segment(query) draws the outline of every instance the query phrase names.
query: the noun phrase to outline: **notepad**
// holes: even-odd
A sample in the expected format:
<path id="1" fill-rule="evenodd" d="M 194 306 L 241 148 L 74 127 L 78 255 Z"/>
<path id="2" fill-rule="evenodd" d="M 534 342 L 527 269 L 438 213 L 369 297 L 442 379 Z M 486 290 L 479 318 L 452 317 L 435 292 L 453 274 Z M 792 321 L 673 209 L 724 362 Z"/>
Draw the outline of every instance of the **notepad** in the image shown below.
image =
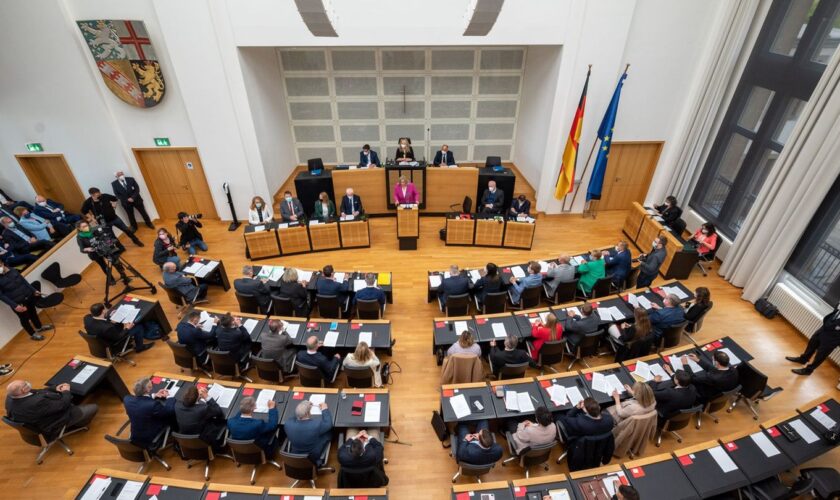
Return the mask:
<path id="1" fill-rule="evenodd" d="M 143 482 L 127 480 L 125 483 L 119 494 L 115 500 L 133 500 L 137 497 L 141 490 L 144 483 Z"/>
<path id="2" fill-rule="evenodd" d="M 478 270 L 470 270 L 469 273 L 470 280 L 474 283 L 480 280 L 481 278 L 480 274 Z"/>
<path id="3" fill-rule="evenodd" d="M 829 431 L 837 423 L 818 407 L 809 414 L 813 418 L 824 427 Z"/>
<path id="4" fill-rule="evenodd" d="M 83 384 L 97 371 L 99 367 L 91 364 L 87 364 L 71 379 L 71 383 L 79 384 Z"/>
<path id="5" fill-rule="evenodd" d="M 580 402 L 584 400 L 584 398 L 580 391 L 578 387 L 573 386 L 571 387 L 566 387 L 565 391 L 570 404 L 573 406 L 577 406 Z"/>
<path id="6" fill-rule="evenodd" d="M 647 310 L 651 309 L 652 308 L 652 304 L 648 298 L 643 295 L 639 295 L 637 298 L 638 304 L 640 306 Z"/>
<path id="7" fill-rule="evenodd" d="M 311 413 L 314 415 L 321 415 L 322 411 L 319 406 L 322 403 L 326 402 L 326 394 L 311 394 L 308 399 L 312 404 Z"/>
<path id="8" fill-rule="evenodd" d="M 248 332 L 250 334 L 252 334 L 254 329 L 257 325 L 258 324 L 258 320 L 251 318 L 248 319 L 247 318 L 243 324 L 242 324 Z"/>
<path id="9" fill-rule="evenodd" d="M 296 323 L 294 324 L 287 323 L 285 329 L 286 333 L 292 338 L 297 338 L 299 331 L 301 325 Z"/>
<path id="10" fill-rule="evenodd" d="M 555 406 L 562 406 L 566 404 L 568 400 L 565 387 L 561 385 L 551 385 L 545 389 L 549 395 L 552 402 Z"/>
<path id="11" fill-rule="evenodd" d="M 373 345 L 372 344 L 373 332 L 368 331 L 364 331 L 359 333 L 359 338 L 358 343 L 365 342 L 369 347 Z"/>
<path id="12" fill-rule="evenodd" d="M 196 272 L 196 277 L 200 278 L 204 278 L 210 273 L 219 265 L 219 261 L 211 261 L 203 266 L 201 269 Z"/>
<path id="13" fill-rule="evenodd" d="M 99 500 L 113 480 L 109 476 L 104 478 L 95 478 L 90 484 L 85 493 L 81 498 L 81 500 Z"/>
<path id="14" fill-rule="evenodd" d="M 431 287 L 435 288 L 440 287 L 442 283 L 442 279 L 440 275 L 434 274 L 428 276 L 429 282 Z"/>
<path id="15" fill-rule="evenodd" d="M 750 437 L 752 440 L 759 448 L 764 454 L 768 459 L 781 453 L 775 446 L 772 442 L 767 435 L 760 431 L 750 435 Z"/>
<path id="16" fill-rule="evenodd" d="M 183 268 L 182 272 L 190 274 L 194 274 L 204 266 L 201 262 L 193 262 L 193 263 Z"/>
<path id="17" fill-rule="evenodd" d="M 377 276 L 377 280 L 380 285 L 385 286 L 390 285 L 391 283 L 391 274 L 389 273 L 378 273 Z"/>
<path id="18" fill-rule="evenodd" d="M 229 408 L 237 392 L 237 390 L 233 388 L 227 388 L 220 384 L 213 383 L 208 389 L 208 397 L 215 399 L 219 406 L 225 408 Z"/>
<path id="19" fill-rule="evenodd" d="M 524 278 L 526 275 L 525 271 L 519 266 L 515 266 L 511 268 L 511 269 L 513 276 L 517 278 Z"/>
<path id="20" fill-rule="evenodd" d="M 275 390 L 266 389 L 262 389 L 259 394 L 256 400 L 256 408 L 254 411 L 258 413 L 267 413 L 269 410 L 268 406 L 268 402 L 274 399 L 276 392 Z"/>
<path id="21" fill-rule="evenodd" d="M 381 402 L 377 401 L 373 401 L 365 403 L 364 420 L 365 423 L 376 423 L 380 421 L 381 409 Z"/>
<path id="22" fill-rule="evenodd" d="M 339 332 L 335 331 L 328 331 L 325 336 L 324 345 L 328 347 L 335 347 L 337 343 Z"/>
<path id="23" fill-rule="evenodd" d="M 733 461 L 731 458 L 721 446 L 716 446 L 708 450 L 710 454 L 721 469 L 723 473 L 727 473 L 737 469 L 737 465 Z"/>
<path id="24" fill-rule="evenodd" d="M 592 375 L 591 388 L 596 391 L 607 394 L 611 393 L 610 387 L 605 377 L 602 373 L 594 372 Z"/>
<path id="25" fill-rule="evenodd" d="M 637 361 L 635 366 L 634 375 L 641 377 L 645 381 L 649 381 L 653 379 L 651 372 L 650 365 L 643 361 Z"/>
<path id="26" fill-rule="evenodd" d="M 471 414 L 471 411 L 464 395 L 463 394 L 459 394 L 449 398 L 449 402 L 455 415 L 457 419 L 460 419 Z"/>
<path id="27" fill-rule="evenodd" d="M 465 321 L 455 321 L 454 324 L 454 328 L 455 332 L 459 335 L 464 331 L 468 330 L 468 323 Z"/>
<path id="28" fill-rule="evenodd" d="M 819 440 L 819 438 L 801 419 L 796 419 L 789 422 L 789 425 L 805 440 L 807 444 L 811 444 Z"/>
<path id="29" fill-rule="evenodd" d="M 493 323 L 491 326 L 494 337 L 499 338 L 503 338 L 507 336 L 507 332 L 503 323 Z"/>

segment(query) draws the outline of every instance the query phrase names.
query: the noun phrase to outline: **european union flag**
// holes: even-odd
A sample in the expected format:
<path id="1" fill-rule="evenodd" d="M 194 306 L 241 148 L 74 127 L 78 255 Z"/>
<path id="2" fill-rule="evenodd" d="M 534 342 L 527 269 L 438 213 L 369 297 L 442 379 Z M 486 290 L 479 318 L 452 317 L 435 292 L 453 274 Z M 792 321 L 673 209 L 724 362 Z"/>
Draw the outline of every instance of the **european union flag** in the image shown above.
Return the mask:
<path id="1" fill-rule="evenodd" d="M 622 75 L 618 83 L 600 126 L 598 130 L 598 138 L 601 142 L 596 160 L 587 190 L 586 200 L 588 201 L 593 199 L 597 200 L 601 198 L 603 183 L 613 136 L 615 121 L 619 104 L 620 96 L 622 87 L 627 75 L 626 71 Z"/>

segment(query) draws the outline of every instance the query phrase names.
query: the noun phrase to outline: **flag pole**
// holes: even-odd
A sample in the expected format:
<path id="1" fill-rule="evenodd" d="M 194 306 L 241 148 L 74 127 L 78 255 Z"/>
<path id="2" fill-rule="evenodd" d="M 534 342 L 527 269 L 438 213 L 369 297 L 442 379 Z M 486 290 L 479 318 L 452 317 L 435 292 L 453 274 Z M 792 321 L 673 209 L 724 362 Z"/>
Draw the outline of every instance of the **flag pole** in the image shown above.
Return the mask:
<path id="1" fill-rule="evenodd" d="M 565 207 L 565 203 L 568 193 L 564 197 L 561 206 L 561 214 L 570 211 L 573 206 L 574 201 L 574 197 L 577 192 L 577 187 L 573 195 L 572 204 L 567 211 Z M 587 77 L 587 81 L 588 83 L 588 78 L 591 72 L 592 64 L 588 64 Z M 555 182 L 555 187 L 559 181 L 560 177 L 562 174 L 562 168 L 558 173 L 557 178 Z M 590 151 L 589 157 L 587 160 L 587 165 L 592 154 L 592 151 Z M 575 164 L 577 160 L 577 154 L 575 157 Z M 574 182 L 574 178 L 572 181 Z M 593 149 L 594 151 L 594 144 Z"/>

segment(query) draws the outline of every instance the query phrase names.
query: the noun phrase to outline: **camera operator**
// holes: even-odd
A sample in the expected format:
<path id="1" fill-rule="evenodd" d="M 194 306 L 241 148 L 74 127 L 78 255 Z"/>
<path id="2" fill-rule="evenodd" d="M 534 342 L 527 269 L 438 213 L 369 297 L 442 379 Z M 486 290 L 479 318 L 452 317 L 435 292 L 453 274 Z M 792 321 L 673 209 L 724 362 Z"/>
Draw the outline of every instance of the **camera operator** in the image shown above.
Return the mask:
<path id="1" fill-rule="evenodd" d="M 177 268 L 180 268 L 180 257 L 176 254 L 177 247 L 174 238 L 165 227 L 158 230 L 158 236 L 154 243 L 153 262 L 161 267 L 168 262 L 174 263 Z"/>
<path id="2" fill-rule="evenodd" d="M 178 217 L 179 221 L 176 225 L 176 229 L 179 234 L 179 243 L 182 249 L 184 249 L 191 255 L 195 255 L 199 249 L 205 252 L 208 250 L 207 244 L 204 242 L 201 234 L 197 228 L 201 228 L 202 226 L 198 219 L 202 218 L 202 214 L 190 215 L 184 212 L 179 212 Z"/>
<path id="3" fill-rule="evenodd" d="M 88 222 L 83 220 L 77 223 L 77 243 L 81 252 L 85 253 L 91 260 L 97 263 L 107 277 L 111 285 L 115 285 L 116 281 L 109 272 L 106 260 L 106 256 L 101 253 L 112 254 L 107 256 L 113 259 L 113 267 L 116 268 L 123 282 L 127 284 L 130 280 L 126 275 L 123 266 L 118 260 L 118 255 L 125 251 L 124 247 L 115 236 L 108 226 L 98 226 L 94 232 Z M 100 248 L 103 252 L 98 251 Z"/>
<path id="4" fill-rule="evenodd" d="M 98 188 L 93 187 L 88 190 L 90 197 L 86 199 L 81 208 L 82 214 L 92 213 L 95 218 L 102 224 L 110 226 L 115 226 L 123 231 L 132 241 L 136 246 L 143 247 L 144 245 L 137 237 L 134 233 L 116 213 L 115 210 L 118 200 L 115 196 L 101 192 Z"/>

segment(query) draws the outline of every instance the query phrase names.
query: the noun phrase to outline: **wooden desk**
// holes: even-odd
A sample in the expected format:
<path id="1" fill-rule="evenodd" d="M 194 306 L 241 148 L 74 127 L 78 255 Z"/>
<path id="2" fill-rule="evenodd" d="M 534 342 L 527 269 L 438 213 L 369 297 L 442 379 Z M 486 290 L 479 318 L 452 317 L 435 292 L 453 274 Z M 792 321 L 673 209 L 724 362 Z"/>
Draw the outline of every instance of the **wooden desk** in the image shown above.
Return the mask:
<path id="1" fill-rule="evenodd" d="M 338 223 L 333 222 L 324 224 L 310 224 L 308 228 L 312 250 L 315 251 L 336 249 L 341 247 L 341 241 L 339 235 Z"/>
<path id="2" fill-rule="evenodd" d="M 666 241 L 666 255 L 660 270 L 665 278 L 668 279 L 676 277 L 671 275 L 672 271 L 671 266 L 674 261 L 676 256 L 680 254 L 683 248 L 683 242 L 678 239 L 671 231 L 663 228 L 658 236 Z M 679 278 L 683 279 L 687 278 L 691 271 L 690 267 L 687 273 L 676 273 L 680 274 Z"/>
<path id="3" fill-rule="evenodd" d="M 358 221 L 340 222 L 339 225 L 341 236 L 341 244 L 342 248 L 370 247 L 370 237 L 369 222 L 366 220 L 356 220 Z"/>
<path id="4" fill-rule="evenodd" d="M 506 225 L 504 241 L 503 247 L 531 249 L 535 230 L 535 223 L 508 221 Z"/>
<path id="5" fill-rule="evenodd" d="M 474 244 L 480 246 L 491 246 L 498 247 L 502 245 L 502 240 L 505 228 L 505 221 L 498 221 L 494 219 L 477 219 L 475 222 L 475 235 Z"/>
<path id="6" fill-rule="evenodd" d="M 340 204 L 347 188 L 353 188 L 355 194 L 360 197 L 366 214 L 375 215 L 388 214 L 388 198 L 391 194 L 389 189 L 385 189 L 385 168 L 368 168 L 370 169 L 332 170 L 332 175 L 334 192 L 333 196 L 338 210 L 340 210 Z"/>
<path id="7" fill-rule="evenodd" d="M 653 241 L 657 238 L 662 230 L 662 226 L 651 217 L 645 217 L 640 228 L 639 235 L 635 242 L 636 246 L 646 253 L 650 252 Z M 665 248 L 669 251 L 673 251 L 673 248 Z"/>
<path id="8" fill-rule="evenodd" d="M 419 238 L 419 210 L 416 208 L 409 208 L 397 207 L 397 234 L 398 238 Z"/>
<path id="9" fill-rule="evenodd" d="M 476 221 L 473 219 L 462 219 L 448 218 L 446 221 L 446 245 L 473 245 Z"/>
<path id="10" fill-rule="evenodd" d="M 307 228 L 301 225 L 290 227 L 277 229 L 277 234 L 282 252 L 284 255 L 308 252 L 311 250 Z"/>
<path id="11" fill-rule="evenodd" d="M 427 168 L 426 175 L 427 190 L 425 200 L 425 213 L 446 213 L 452 211 L 451 205 L 458 205 L 457 211 L 460 211 L 465 197 L 474 198 L 478 184 L 478 169 L 471 167 L 460 167 L 458 168 Z M 474 208 L 478 200 L 473 200 Z"/>
<path id="12" fill-rule="evenodd" d="M 638 202 L 634 202 L 630 209 L 626 218 L 622 229 L 632 243 L 636 243 L 644 220 L 647 216 L 647 212 Z"/>
<path id="13" fill-rule="evenodd" d="M 248 257 L 252 260 L 278 256 L 280 255 L 280 247 L 278 246 L 277 233 L 273 228 L 269 230 L 254 232 L 245 232 L 244 235 Z"/>

